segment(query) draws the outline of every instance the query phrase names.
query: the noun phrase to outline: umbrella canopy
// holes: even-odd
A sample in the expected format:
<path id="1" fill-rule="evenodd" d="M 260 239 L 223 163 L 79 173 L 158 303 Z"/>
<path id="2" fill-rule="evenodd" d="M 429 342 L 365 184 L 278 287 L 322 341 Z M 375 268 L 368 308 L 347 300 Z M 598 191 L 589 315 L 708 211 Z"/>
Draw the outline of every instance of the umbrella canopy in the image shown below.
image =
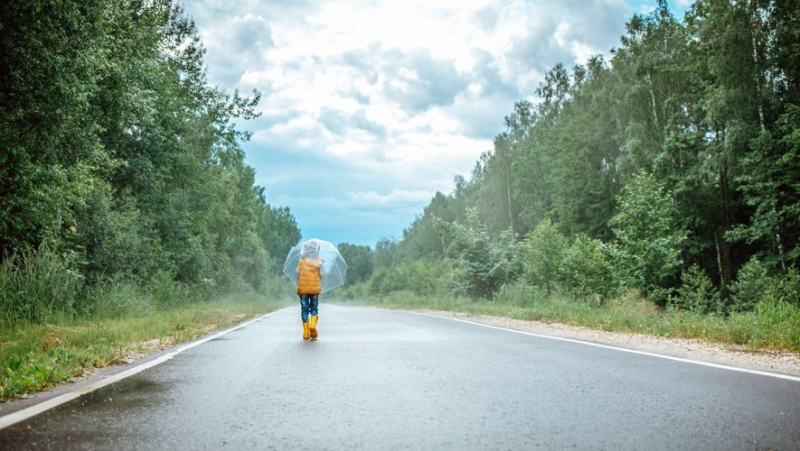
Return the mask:
<path id="1" fill-rule="evenodd" d="M 347 269 L 347 265 L 345 260 L 336 247 L 331 243 L 327 241 L 316 239 L 311 239 L 300 243 L 290 249 L 286 258 L 284 265 L 284 273 L 297 286 L 299 262 L 301 257 L 321 259 L 323 263 L 321 268 L 322 294 L 344 284 Z"/>

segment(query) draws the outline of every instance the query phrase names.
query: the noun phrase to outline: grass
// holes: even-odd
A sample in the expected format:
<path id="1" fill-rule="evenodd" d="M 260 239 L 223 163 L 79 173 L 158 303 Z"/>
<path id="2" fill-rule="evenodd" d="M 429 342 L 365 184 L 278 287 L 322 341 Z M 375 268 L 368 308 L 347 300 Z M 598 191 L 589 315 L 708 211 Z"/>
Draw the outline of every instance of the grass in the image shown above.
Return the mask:
<path id="1" fill-rule="evenodd" d="M 263 293 L 257 294 L 245 285 L 230 287 L 229 291 L 240 293 L 214 298 L 205 285 L 190 287 L 175 280 L 173 276 L 164 272 L 155 273 L 148 281 L 117 278 L 98 280 L 89 283 L 80 275 L 70 269 L 68 256 L 57 254 L 45 244 L 36 250 L 26 249 L 7 256 L 0 263 L 0 402 L 26 396 L 85 375 L 95 369 L 126 362 L 134 358 L 204 335 L 276 309 L 287 304 L 265 299 L 292 299 L 285 294 L 292 291 L 290 282 L 282 277 L 269 277 L 262 288 Z"/>
<path id="2" fill-rule="evenodd" d="M 275 310 L 287 304 L 274 301 L 265 301 L 265 296 L 252 293 L 230 295 L 212 302 L 177 303 L 166 307 L 154 307 L 135 292 L 125 292 L 129 289 L 121 285 L 118 291 L 104 293 L 106 303 L 102 310 L 91 318 L 76 318 L 65 315 L 52 317 L 46 324 L 25 323 L 0 331 L 0 399 L 4 401 L 25 397 L 31 394 L 83 376 L 95 369 L 123 363 L 131 359 L 235 325 L 255 316 Z M 121 302 L 124 295 L 129 295 L 127 302 Z M 137 310 L 130 308 L 130 304 L 141 309 Z"/>
<path id="3" fill-rule="evenodd" d="M 738 346 L 747 350 L 763 350 L 800 352 L 800 306 L 782 302 L 762 303 L 752 312 L 731 314 L 727 316 L 710 315 L 658 308 L 652 303 L 631 292 L 600 305 L 557 295 L 548 296 L 524 287 L 516 287 L 504 292 L 494 300 L 479 300 L 450 296 L 419 296 L 409 292 L 395 292 L 384 296 L 349 299 L 340 298 L 338 302 L 401 309 L 424 309 L 501 317 L 523 320 L 560 323 L 608 331 L 637 333 L 674 338 L 696 339 L 707 342 Z"/>

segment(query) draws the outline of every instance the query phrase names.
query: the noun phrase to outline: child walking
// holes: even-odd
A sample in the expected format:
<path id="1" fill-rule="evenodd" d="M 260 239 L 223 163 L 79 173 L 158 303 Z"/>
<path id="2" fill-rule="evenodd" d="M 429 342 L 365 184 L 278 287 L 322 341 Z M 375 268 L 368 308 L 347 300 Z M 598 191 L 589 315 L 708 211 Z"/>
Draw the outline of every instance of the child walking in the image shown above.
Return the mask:
<path id="1" fill-rule="evenodd" d="M 323 261 L 319 257 L 319 245 L 312 240 L 304 244 L 301 253 L 301 258 L 298 265 L 297 292 L 300 298 L 301 308 L 301 317 L 303 324 L 303 339 L 316 339 L 318 335 L 317 328 L 319 295 L 322 290 L 321 278 Z M 311 315 L 309 323 L 309 314 Z"/>

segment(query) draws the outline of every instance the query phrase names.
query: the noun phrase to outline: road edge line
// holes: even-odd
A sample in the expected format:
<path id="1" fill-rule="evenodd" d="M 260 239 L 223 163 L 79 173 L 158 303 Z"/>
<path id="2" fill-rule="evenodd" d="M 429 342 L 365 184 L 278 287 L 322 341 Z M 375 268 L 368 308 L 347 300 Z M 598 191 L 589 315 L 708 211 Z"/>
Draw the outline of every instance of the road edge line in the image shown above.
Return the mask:
<path id="1" fill-rule="evenodd" d="M 176 349 L 154 359 L 115 374 L 106 378 L 53 398 L 9 414 L 0 417 L 0 430 L 1 430 L 40 414 L 106 386 L 134 375 L 172 359 L 183 352 L 259 321 L 274 314 L 283 309 L 279 309 L 227 329 L 197 340 L 181 345 Z"/>
<path id="2" fill-rule="evenodd" d="M 536 337 L 580 344 L 618 351 L 670 360 L 728 370 L 753 374 L 783 379 L 796 382 L 800 382 L 800 377 L 783 374 L 737 367 L 726 365 L 689 359 L 644 351 L 642 351 L 615 346 L 569 338 L 548 335 L 511 329 L 457 318 L 417 312 L 403 311 L 410 314 L 450 320 L 493 329 L 506 331 Z"/>

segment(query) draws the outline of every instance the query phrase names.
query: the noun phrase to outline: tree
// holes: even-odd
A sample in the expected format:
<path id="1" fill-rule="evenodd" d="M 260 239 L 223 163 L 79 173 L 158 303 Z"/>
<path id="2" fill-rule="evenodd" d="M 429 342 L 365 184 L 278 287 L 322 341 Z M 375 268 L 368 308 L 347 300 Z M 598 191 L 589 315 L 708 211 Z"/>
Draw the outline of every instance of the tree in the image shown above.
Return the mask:
<path id="1" fill-rule="evenodd" d="M 556 285 L 559 271 L 567 245 L 567 240 L 550 218 L 545 218 L 531 231 L 522 244 L 520 252 L 524 277 L 530 284 L 544 289 L 547 294 L 551 293 Z"/>
<path id="2" fill-rule="evenodd" d="M 708 294 L 706 277 L 712 281 L 722 301 L 728 302 L 728 286 L 739 268 L 753 256 L 787 277 L 800 258 L 800 107 L 800 39 L 797 2 L 786 0 L 696 0 L 682 22 L 671 15 L 666 0 L 660 0 L 652 13 L 633 15 L 608 64 L 599 56 L 569 70 L 559 64 L 547 71 L 535 94 L 535 101 L 521 100 L 506 117 L 506 130 L 495 138 L 494 147 L 477 160 L 469 181 L 459 178 L 452 194 L 438 194 L 396 245 L 398 259 L 437 258 L 450 243 L 448 256 L 470 262 L 459 274 L 477 274 L 488 284 L 490 264 L 465 250 L 492 247 L 508 227 L 515 236 L 528 236 L 523 246 L 530 246 L 536 229 L 549 224 L 570 243 L 572 273 L 593 272 L 579 261 L 585 257 L 604 267 L 601 255 L 618 258 L 631 279 L 622 281 L 661 301 L 680 284 L 680 273 L 687 279 L 685 290 Z M 528 281 L 551 290 L 559 270 L 527 268 Z M 481 224 L 459 238 L 455 231 L 477 221 Z M 538 257 L 528 254 L 523 260 L 534 261 Z M 594 247 L 591 239 L 604 241 Z"/>
<path id="3" fill-rule="evenodd" d="M 634 286 L 649 294 L 653 294 L 664 288 L 674 285 L 681 265 L 680 246 L 685 240 L 685 233 L 676 227 L 675 207 L 671 199 L 671 195 L 651 174 L 641 171 L 624 189 L 618 201 L 618 209 L 613 221 L 613 231 L 620 250 L 620 262 L 632 279 Z"/>
<path id="4" fill-rule="evenodd" d="M 375 246 L 375 249 L 373 253 L 373 268 L 376 269 L 392 266 L 395 262 L 396 258 L 397 241 L 386 237 L 379 239 Z"/>
<path id="5" fill-rule="evenodd" d="M 466 224 L 454 223 L 445 225 L 453 240 L 450 250 L 454 255 L 455 288 L 457 292 L 473 298 L 490 298 L 505 283 L 512 279 L 515 274 L 516 246 L 509 232 L 501 235 L 497 242 L 493 242 L 490 237 L 486 226 L 481 222 L 476 209 L 468 209 Z"/>
<path id="6" fill-rule="evenodd" d="M 370 247 L 366 245 L 356 245 L 348 243 L 340 243 L 338 246 L 339 251 L 347 263 L 347 271 L 345 284 L 355 284 L 364 282 L 372 275 L 373 269 L 373 253 Z"/>
<path id="7" fill-rule="evenodd" d="M 114 166 L 98 139 L 99 126 L 92 102 L 98 91 L 98 79 L 102 76 L 108 51 L 104 46 L 104 31 L 110 26 L 109 17 L 115 17 L 116 2 L 99 2 L 81 6 L 79 2 L 40 1 L 10 3 L 0 8 L 0 166 L 0 253 L 5 254 L 29 245 L 35 248 L 44 241 L 57 242 L 63 250 L 63 240 L 77 231 L 75 210 L 88 202 L 95 188 L 105 193 L 109 191 L 101 175 Z"/>
<path id="8" fill-rule="evenodd" d="M 256 90 L 250 98 L 208 86 L 203 65 L 203 49 L 193 22 L 173 0 L 138 1 L 106 0 L 91 2 L 36 0 L 5 6 L 0 13 L 0 195 L 0 258 L 48 242 L 48 249 L 65 256 L 70 270 L 94 283 L 109 277 L 128 278 L 147 284 L 153 277 L 165 275 L 189 286 L 232 288 L 247 285 L 258 289 L 268 274 L 270 256 L 280 259 L 300 235 L 288 209 L 274 209 L 265 203 L 263 189 L 256 187 L 254 170 L 245 164 L 240 143 L 251 136 L 235 126 L 237 119 L 253 119 L 260 96 Z"/>

